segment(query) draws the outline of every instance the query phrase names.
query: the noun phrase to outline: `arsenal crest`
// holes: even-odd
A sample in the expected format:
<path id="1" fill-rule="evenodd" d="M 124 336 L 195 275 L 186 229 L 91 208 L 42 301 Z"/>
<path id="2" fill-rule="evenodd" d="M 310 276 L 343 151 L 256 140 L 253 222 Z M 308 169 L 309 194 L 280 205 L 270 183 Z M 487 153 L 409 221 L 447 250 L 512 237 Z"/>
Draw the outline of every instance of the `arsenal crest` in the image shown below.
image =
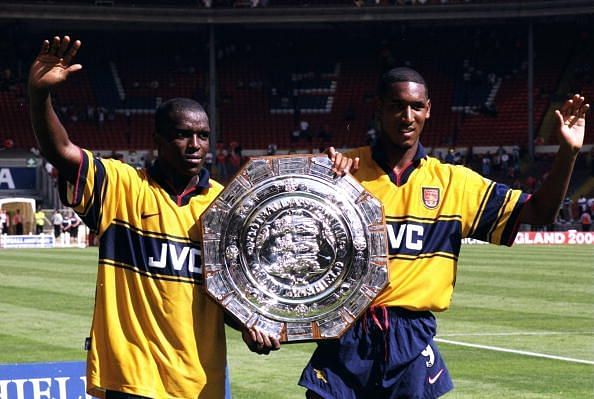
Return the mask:
<path id="1" fill-rule="evenodd" d="M 424 205 L 429 209 L 435 209 L 439 205 L 440 197 L 440 193 L 439 188 L 422 187 L 422 196 Z"/>

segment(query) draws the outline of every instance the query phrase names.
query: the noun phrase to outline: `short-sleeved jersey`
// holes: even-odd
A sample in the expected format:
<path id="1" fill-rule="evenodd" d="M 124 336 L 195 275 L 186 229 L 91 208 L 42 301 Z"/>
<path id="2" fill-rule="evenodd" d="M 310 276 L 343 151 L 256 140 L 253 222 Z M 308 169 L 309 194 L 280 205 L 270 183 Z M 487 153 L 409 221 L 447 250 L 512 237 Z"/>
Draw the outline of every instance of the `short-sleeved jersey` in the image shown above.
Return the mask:
<path id="1" fill-rule="evenodd" d="M 226 355 L 223 311 L 204 291 L 202 281 L 199 216 L 221 191 L 222 186 L 209 178 L 204 168 L 193 194 L 177 197 L 166 190 L 156 167 L 149 170 L 137 169 L 116 160 L 95 159 L 90 152 L 82 151 L 82 160 L 76 182 L 62 187 L 62 197 L 99 236 L 99 259 L 95 303 L 87 365 L 87 391 L 94 396 L 104 397 L 104 390 L 116 390 L 153 398 L 224 398 Z"/>
<path id="2" fill-rule="evenodd" d="M 389 284 L 374 300 L 374 305 L 397 306 L 412 310 L 443 311 L 449 307 L 456 278 L 457 262 L 463 237 L 470 237 L 497 244 L 512 245 L 517 231 L 517 221 L 522 205 L 528 198 L 526 194 L 489 180 L 465 167 L 446 164 L 426 155 L 420 144 L 413 162 L 398 175 L 389 170 L 384 161 L 385 157 L 379 148 L 362 147 L 353 150 L 345 155 L 360 158 L 360 168 L 354 175 L 363 186 L 383 203 L 387 224 L 389 251 Z"/>

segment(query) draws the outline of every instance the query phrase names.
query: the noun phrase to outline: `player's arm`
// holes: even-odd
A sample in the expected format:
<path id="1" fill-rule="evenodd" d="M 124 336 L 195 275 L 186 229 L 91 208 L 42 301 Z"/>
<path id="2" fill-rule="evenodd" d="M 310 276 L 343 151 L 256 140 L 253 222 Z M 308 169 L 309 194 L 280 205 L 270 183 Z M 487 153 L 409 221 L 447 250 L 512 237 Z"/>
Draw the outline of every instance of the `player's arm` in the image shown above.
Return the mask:
<path id="1" fill-rule="evenodd" d="M 70 141 L 68 134 L 53 109 L 50 91 L 67 80 L 70 74 L 82 69 L 81 64 L 71 64 L 81 44 L 78 40 L 72 43 L 67 35 L 62 38 L 55 36 L 51 41 L 45 40 L 39 53 L 30 68 L 28 83 L 28 87 L 30 106 L 30 115 L 33 128 L 42 155 L 57 168 L 61 175 L 69 181 L 74 181 L 81 159 L 80 148 Z"/>
<path id="2" fill-rule="evenodd" d="M 242 325 L 238 320 L 225 310 L 224 315 L 224 321 L 226 325 L 234 329 L 234 330 L 241 331 Z"/>
<path id="3" fill-rule="evenodd" d="M 555 110 L 556 130 L 559 142 L 559 149 L 555 157 L 551 170 L 538 191 L 533 194 L 523 207 L 520 217 L 520 223 L 540 225 L 553 223 L 557 215 L 560 205 L 565 197 L 575 162 L 584 140 L 585 126 L 585 117 L 590 105 L 585 103 L 584 97 L 577 94 L 565 101 L 560 110 Z"/>

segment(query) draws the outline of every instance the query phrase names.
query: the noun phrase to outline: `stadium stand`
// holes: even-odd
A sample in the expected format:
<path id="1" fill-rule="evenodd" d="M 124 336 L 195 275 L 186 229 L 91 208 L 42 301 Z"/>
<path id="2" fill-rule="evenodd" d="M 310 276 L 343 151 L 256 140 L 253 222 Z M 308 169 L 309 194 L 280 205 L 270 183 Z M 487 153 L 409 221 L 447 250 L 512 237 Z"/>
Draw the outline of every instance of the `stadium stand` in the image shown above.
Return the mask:
<path id="1" fill-rule="evenodd" d="M 424 132 L 423 143 L 445 155 L 449 147 L 455 149 L 453 153 L 475 153 L 467 162 L 479 169 L 486 148 L 519 148 L 524 155 L 528 144 L 527 82 L 528 76 L 528 25 L 524 19 L 503 22 L 497 19 L 489 22 L 439 21 L 351 23 L 272 24 L 236 24 L 216 26 L 216 118 L 218 148 L 229 150 L 230 143 L 248 153 L 265 153 L 269 147 L 282 151 L 316 151 L 330 144 L 343 148 L 365 144 L 373 124 L 375 82 L 379 73 L 392 65 L 409 65 L 421 71 L 430 85 L 433 112 Z M 94 24 L 82 27 L 77 23 L 68 29 L 85 43 L 78 59 L 85 68 L 53 96 L 61 117 L 76 142 L 105 156 L 115 156 L 142 161 L 152 147 L 153 110 L 162 99 L 188 95 L 209 106 L 208 28 L 204 27 L 182 27 L 160 26 L 156 29 L 119 25 L 109 32 Z M 576 19 L 534 20 L 534 128 L 537 144 L 555 145 L 555 137 L 549 137 L 553 110 L 567 94 L 579 91 L 593 99 L 592 64 L 589 56 L 594 49 L 590 16 Z M 55 33 L 50 22 L 40 25 L 7 21 L 0 23 L 0 142 L 25 151 L 36 145 L 29 125 L 25 84 L 26 73 L 23 69 L 36 52 L 39 39 Z M 165 2 L 116 0 L 104 7 L 202 8 L 202 2 L 176 1 Z M 353 1 L 330 1 L 319 2 L 272 0 L 267 3 L 269 8 L 306 9 L 320 7 L 354 7 Z M 582 161 L 575 185 L 588 180 L 591 162 Z M 544 167 L 523 162 L 522 173 L 539 176 Z M 306 139 L 291 139 L 302 122 L 307 122 Z M 585 144 L 594 145 L 594 124 L 589 123 Z M 240 4 L 214 1 L 213 8 L 232 8 Z M 450 2 L 451 6 L 486 3 L 479 0 Z M 447 6 L 440 1 L 429 1 L 422 5 Z M 362 6 L 376 7 L 375 2 L 363 2 Z M 537 153 L 545 164 L 551 161 Z M 380 2 L 379 6 L 389 6 L 391 2 Z"/>
<path id="2" fill-rule="evenodd" d="M 410 64 L 425 74 L 430 84 L 433 108 L 424 139 L 428 146 L 483 146 L 525 144 L 527 127 L 526 104 L 526 52 L 525 29 L 520 25 L 514 27 L 483 29 L 479 27 L 415 27 L 391 31 L 380 40 L 380 31 L 369 33 L 361 29 L 310 30 L 306 32 L 286 31 L 283 41 L 276 41 L 272 30 L 231 29 L 221 34 L 217 58 L 220 140 L 241 142 L 244 149 L 262 149 L 275 142 L 280 149 L 289 147 L 290 135 L 301 119 L 308 120 L 313 137 L 323 125 L 329 125 L 335 145 L 348 147 L 363 144 L 366 132 L 373 120 L 373 95 L 376 76 L 381 69 L 393 64 Z M 72 129 L 75 140 L 85 146 L 99 150 L 120 150 L 147 149 L 151 147 L 151 112 L 162 99 L 177 96 L 196 97 L 205 103 L 207 87 L 206 48 L 196 49 L 195 42 L 205 42 L 204 34 L 196 39 L 181 34 L 173 44 L 159 33 L 129 32 L 118 38 L 118 50 L 95 47 L 95 42 L 117 40 L 104 32 L 84 32 L 85 42 L 94 53 L 80 56 L 85 69 L 56 93 L 55 99 L 62 118 Z M 535 124 L 539 128 L 552 101 L 567 94 L 556 92 L 563 75 L 571 75 L 571 88 L 579 88 L 587 95 L 594 91 L 590 72 L 566 70 L 581 48 L 592 48 L 592 38 L 586 35 L 573 45 L 559 45 L 554 53 L 546 50 L 556 36 L 544 26 L 535 35 Z M 12 138 L 17 147 L 27 148 L 35 145 L 28 122 L 22 70 L 19 78 L 0 92 L 0 114 L 2 118 L 2 138 Z M 454 39 L 442 44 L 438 39 L 446 35 Z M 415 38 L 423 34 L 423 46 L 418 46 Z M 309 142 L 300 143 L 304 150 L 312 147 Z M 587 142 L 592 144 L 592 134 L 587 134 Z"/>

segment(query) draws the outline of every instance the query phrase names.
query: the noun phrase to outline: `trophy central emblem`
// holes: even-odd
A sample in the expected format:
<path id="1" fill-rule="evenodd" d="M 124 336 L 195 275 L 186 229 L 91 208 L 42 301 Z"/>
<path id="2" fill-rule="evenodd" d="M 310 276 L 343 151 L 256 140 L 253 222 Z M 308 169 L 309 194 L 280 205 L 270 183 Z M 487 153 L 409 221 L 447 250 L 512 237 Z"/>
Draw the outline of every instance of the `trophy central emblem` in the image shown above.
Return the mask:
<path id="1" fill-rule="evenodd" d="M 321 275 L 325 274 L 336 260 L 336 236 L 329 226 L 319 220 L 314 214 L 302 209 L 286 209 L 259 230 L 255 240 L 254 264 L 261 266 L 263 270 L 280 284 L 290 287 L 304 287 L 317 281 Z"/>
<path id="2" fill-rule="evenodd" d="M 251 160 L 239 173 L 202 216 L 204 273 L 207 291 L 240 321 L 249 326 L 254 325 L 284 341 L 299 341 L 337 337 L 360 315 L 387 282 L 387 243 L 381 204 L 364 190 L 351 176 L 336 178 L 332 174 L 330 161 L 325 157 L 308 156 L 267 157 Z"/>

